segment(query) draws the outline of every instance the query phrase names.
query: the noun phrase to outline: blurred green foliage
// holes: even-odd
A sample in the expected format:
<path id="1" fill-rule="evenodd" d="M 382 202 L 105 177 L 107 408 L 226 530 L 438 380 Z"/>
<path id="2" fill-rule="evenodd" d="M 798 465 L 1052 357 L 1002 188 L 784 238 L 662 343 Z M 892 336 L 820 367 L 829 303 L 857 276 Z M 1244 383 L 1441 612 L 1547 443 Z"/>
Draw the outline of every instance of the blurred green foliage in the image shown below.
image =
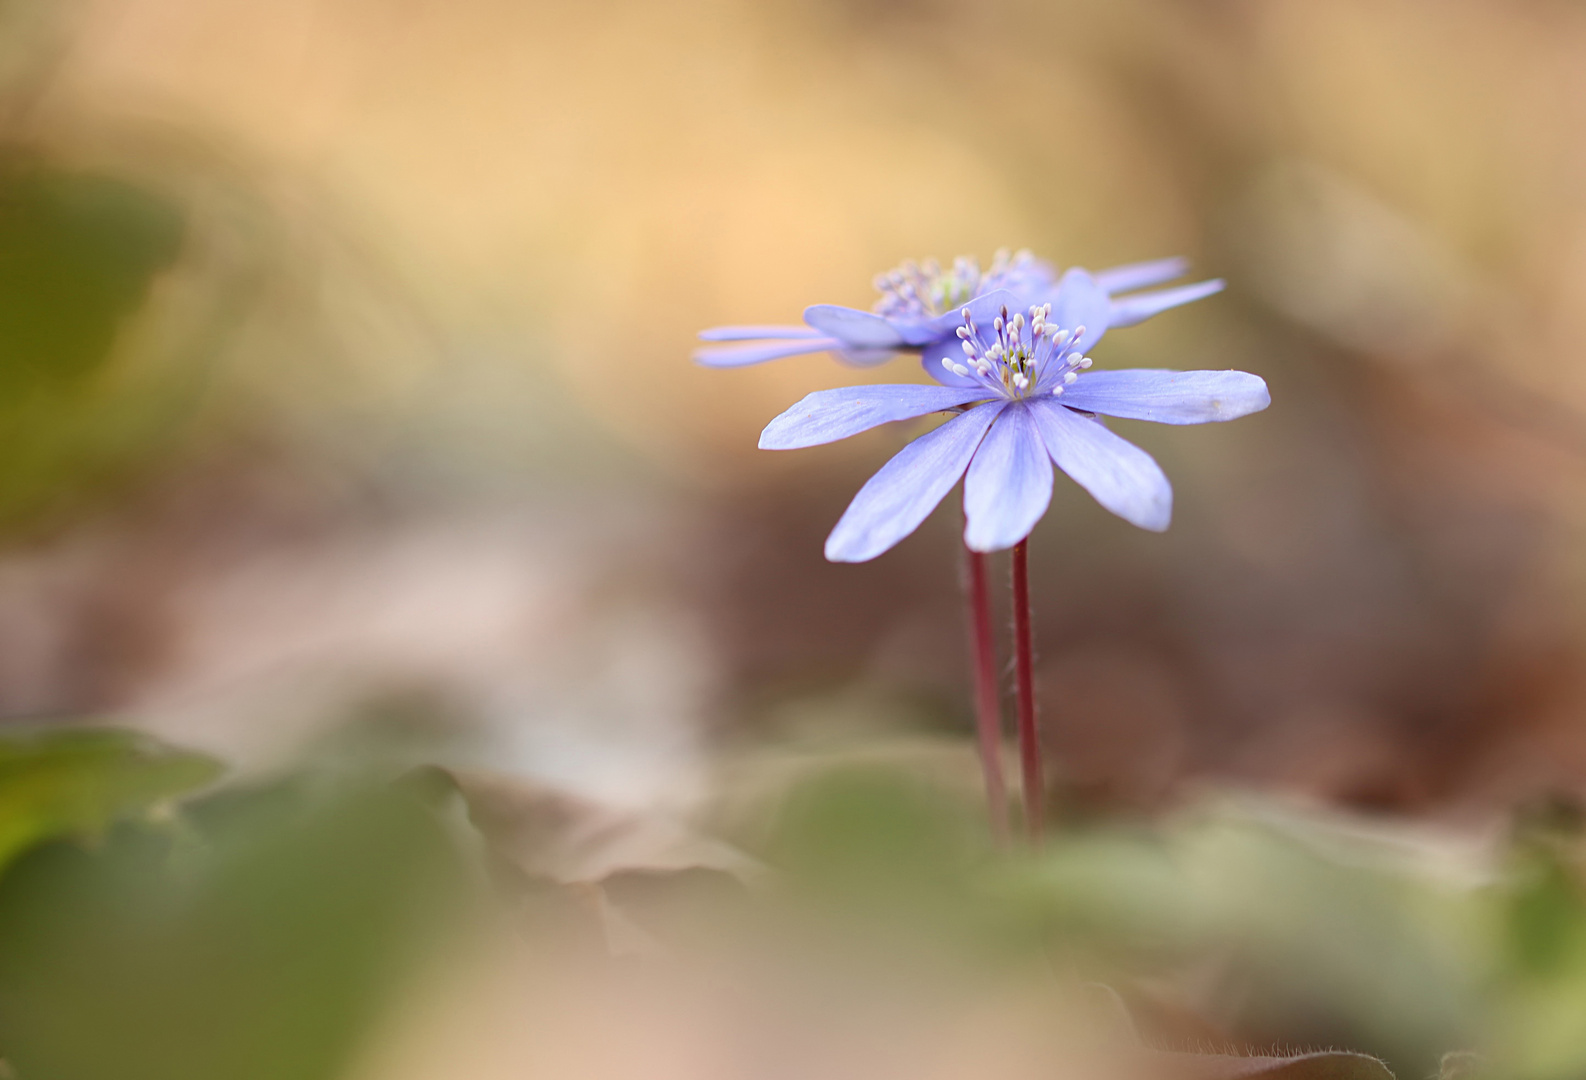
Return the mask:
<path id="1" fill-rule="evenodd" d="M 175 262 L 182 236 L 183 219 L 172 205 L 124 182 L 101 176 L 64 173 L 12 160 L 0 165 L 0 368 L 0 395 L 9 400 L 58 392 L 75 385 L 106 361 L 122 321 L 144 301 L 153 274 Z"/>
<path id="2" fill-rule="evenodd" d="M 156 819 L 125 820 L 92 846 L 66 840 L 39 844 L 11 863 L 0 884 L 0 1049 L 23 1080 L 309 1080 L 338 1076 L 446 913 L 459 880 L 447 831 L 422 803 L 384 785 L 301 779 L 210 794 Z M 0 803 L 5 816 L 42 804 L 88 807 L 86 775 L 92 774 L 99 808 L 161 786 L 171 790 L 198 778 L 201 759 L 169 760 L 161 773 L 137 740 L 65 734 L 13 759 L 0 791 L 25 783 L 35 798 Z"/>
<path id="3" fill-rule="evenodd" d="M 174 202 L 120 178 L 56 167 L 25 153 L 0 150 L 0 439 L 7 449 L 0 467 L 0 518 L 13 518 L 42 510 L 110 475 L 128 470 L 168 431 L 189 387 L 191 374 L 177 338 L 159 340 L 140 352 L 124 339 L 131 321 L 147 306 L 155 278 L 176 265 L 184 242 L 185 218 Z"/>
<path id="4" fill-rule="evenodd" d="M 1555 801 L 1525 816 L 1517 830 L 1498 892 L 1502 902 L 1502 932 L 1509 962 L 1499 978 L 1502 1003 L 1499 1020 L 1505 1058 L 1519 1062 L 1521 1075 L 1543 1077 L 1579 1075 L 1586 1071 L 1586 831 L 1579 808 Z"/>
<path id="5" fill-rule="evenodd" d="M 768 860 L 791 874 L 793 879 L 836 893 L 851 903 L 858 894 L 873 891 L 890 900 L 898 889 L 930 897 L 961 890 L 967 875 L 984 857 L 975 844 L 979 829 L 952 803 L 923 779 L 879 766 L 852 766 L 823 772 L 792 791 L 780 811 L 764 852 Z"/>
<path id="6" fill-rule="evenodd" d="M 1348 1047 L 1386 1060 L 1398 1075 L 1566 1080 L 1586 1073 L 1586 832 L 1577 813 L 1526 814 L 1504 842 L 1487 848 L 1237 801 L 1207 805 L 1162 822 L 1059 828 L 1039 851 L 998 851 L 988 843 L 978 806 L 917 773 L 872 762 L 814 770 L 770 798 L 766 827 L 745 839 L 772 874 L 752 889 L 722 891 L 713 871 L 613 872 L 605 898 L 652 933 L 698 944 L 703 924 L 674 907 L 696 907 L 721 934 L 725 912 L 740 931 L 752 924 L 802 948 L 835 928 L 845 963 L 890 962 L 905 985 L 936 958 L 961 975 L 1032 963 L 1114 986 L 1133 1004 L 1148 987 L 1177 986 L 1177 1006 L 1243 1046 Z M 263 786 L 217 785 L 218 764 L 117 731 L 59 730 L 0 741 L 0 951 L 0 1049 L 21 1080 L 317 1080 L 340 1076 L 388 1002 L 437 936 L 471 874 L 421 784 L 364 783 L 345 769 L 290 777 Z M 1380 1076 L 1374 1057 L 1220 1058 L 1214 1054 L 1167 1071 L 1174 1075 Z M 1160 1017 L 1141 1021 L 1147 1045 L 1174 1048 L 1176 1034 Z M 544 844 L 558 844 L 556 819 L 545 821 Z M 523 814 L 542 814 L 545 800 L 523 800 Z"/>
<path id="7" fill-rule="evenodd" d="M 1044 955 L 1058 967 L 1105 981 L 1193 982 L 1195 1007 L 1211 1027 L 1252 1045 L 1352 1047 L 1382 1057 L 1401 1076 L 1472 1074 L 1484 1060 L 1495 1063 L 1491 1075 L 1560 1080 L 1586 1075 L 1586 849 L 1576 817 L 1553 814 L 1527 821 L 1495 857 L 1458 844 L 1235 802 L 1204 807 L 1155 826 L 1096 826 L 1059 830 L 1039 852 L 998 854 L 987 845 L 977 806 L 915 777 L 843 768 L 810 779 L 782 798 L 783 820 L 759 853 L 803 888 L 840 896 L 857 909 L 887 896 L 889 922 L 915 922 L 919 940 L 981 950 L 983 958 Z M 933 849 L 944 856 L 927 871 Z"/>
<path id="8" fill-rule="evenodd" d="M 70 836 L 90 838 L 99 835 L 115 821 L 143 814 L 218 777 L 222 770 L 218 762 L 203 755 L 170 749 L 143 737 L 123 731 L 82 729 L 37 732 L 0 739 L 0 871 L 21 851 L 41 841 Z"/>

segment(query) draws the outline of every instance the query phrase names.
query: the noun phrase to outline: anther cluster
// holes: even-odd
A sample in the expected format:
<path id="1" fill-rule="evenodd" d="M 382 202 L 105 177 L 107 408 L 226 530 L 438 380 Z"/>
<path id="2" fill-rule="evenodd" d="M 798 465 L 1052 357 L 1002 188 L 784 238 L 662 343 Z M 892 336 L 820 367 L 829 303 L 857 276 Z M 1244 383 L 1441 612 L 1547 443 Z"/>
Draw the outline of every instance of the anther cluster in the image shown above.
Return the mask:
<path id="1" fill-rule="evenodd" d="M 990 268 L 983 273 L 976 258 L 962 256 L 954 259 L 952 265 L 944 269 L 934 258 L 918 262 L 909 260 L 875 278 L 873 284 L 881 295 L 874 307 L 875 312 L 889 318 L 922 318 L 946 314 L 974 297 L 1007 285 L 1013 275 L 1029 273 L 1038 262 L 1028 249 L 1013 253 L 1003 248 L 995 254 Z"/>
<path id="2" fill-rule="evenodd" d="M 1090 367 L 1092 361 L 1082 353 L 1081 345 L 1086 329 L 1082 326 L 1069 330 L 1050 323 L 1051 304 L 1030 307 L 1028 320 L 1023 312 L 1010 316 L 1006 307 L 993 319 L 989 334 L 975 322 L 968 308 L 961 310 L 964 325 L 956 330 L 966 359 L 962 363 L 943 357 L 941 366 L 959 377 L 973 377 L 1012 400 L 1046 393 L 1060 397 L 1065 386 L 1074 383 L 1078 372 Z"/>

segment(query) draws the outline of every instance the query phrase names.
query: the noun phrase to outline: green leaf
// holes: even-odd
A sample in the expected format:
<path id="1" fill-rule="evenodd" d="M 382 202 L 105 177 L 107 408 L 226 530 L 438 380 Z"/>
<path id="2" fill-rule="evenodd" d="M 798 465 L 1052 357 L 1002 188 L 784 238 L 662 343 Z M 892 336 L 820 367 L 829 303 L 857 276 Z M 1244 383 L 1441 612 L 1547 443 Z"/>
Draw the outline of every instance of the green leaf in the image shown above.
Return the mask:
<path id="1" fill-rule="evenodd" d="M 130 475 L 172 437 L 192 407 L 198 382 L 192 338 L 202 332 L 202 320 L 148 321 L 156 279 L 177 266 L 188 224 L 178 203 L 134 183 L 106 175 L 66 169 L 0 145 L 0 443 L 7 450 L 0 462 L 0 520 L 20 518 L 67 504 L 75 497 L 114 478 Z"/>
<path id="2" fill-rule="evenodd" d="M 174 797 L 203 786 L 220 775 L 223 766 L 208 756 L 169 748 L 136 733 L 115 730 L 74 728 L 0 737 L 0 871 L 25 848 L 60 836 L 96 836 L 118 819 L 147 812 Z"/>
<path id="3" fill-rule="evenodd" d="M 106 360 L 121 322 L 142 304 L 154 274 L 174 263 L 182 236 L 183 220 L 172 206 L 124 182 L 101 176 L 57 172 L 22 163 L 0 161 L 0 391 L 11 401 L 38 389 L 66 385 L 88 374 Z"/>
<path id="4" fill-rule="evenodd" d="M 343 1074 L 363 1039 L 432 943 L 461 879 L 445 829 L 416 800 L 379 788 L 327 789 L 322 782 L 213 796 L 186 808 L 183 831 L 123 825 L 92 849 L 64 843 L 41 846 L 15 862 L 0 887 L 0 1043 L 20 1077 L 58 1080 L 331 1080 Z"/>

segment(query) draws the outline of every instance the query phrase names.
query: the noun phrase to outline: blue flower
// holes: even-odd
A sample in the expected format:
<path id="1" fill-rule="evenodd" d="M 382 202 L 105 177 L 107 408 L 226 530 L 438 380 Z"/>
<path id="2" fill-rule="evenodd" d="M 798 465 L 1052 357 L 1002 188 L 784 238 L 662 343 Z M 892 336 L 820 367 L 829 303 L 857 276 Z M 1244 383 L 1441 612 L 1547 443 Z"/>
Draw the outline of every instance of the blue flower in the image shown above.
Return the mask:
<path id="1" fill-rule="evenodd" d="M 827 559 L 855 563 L 877 557 L 914 531 L 960 478 L 964 477 L 965 544 L 980 553 L 1010 548 L 1028 535 L 1049 505 L 1056 464 L 1107 509 L 1142 528 L 1162 532 L 1171 520 L 1172 491 L 1167 479 L 1151 456 L 1108 430 L 1097 414 L 1181 425 L 1229 420 L 1264 409 L 1271 401 L 1263 379 L 1241 371 L 1089 370 L 1092 361 L 1084 353 L 1098 336 L 1085 324 L 1059 315 L 1056 302 L 1030 306 L 1028 318 L 1000 306 L 988 319 L 984 310 L 990 294 L 967 303 L 957 315 L 956 352 L 937 358 L 951 385 L 884 385 L 852 387 L 814 392 L 769 423 L 759 440 L 761 449 L 792 449 L 833 442 L 885 423 L 948 410 L 957 415 L 909 444 L 863 486 L 826 541 Z"/>
<path id="2" fill-rule="evenodd" d="M 939 364 L 944 356 L 958 356 L 959 309 L 967 303 L 975 314 L 988 320 L 1003 306 L 1015 311 L 1050 304 L 1064 325 L 1086 325 L 1091 348 L 1107 329 L 1131 326 L 1167 309 L 1210 295 L 1224 287 L 1219 280 L 1148 292 L 1137 292 L 1185 275 L 1187 262 L 1173 258 L 1123 266 L 1093 274 L 1074 267 L 1059 277 L 1052 265 L 1024 251 L 1012 256 L 1003 251 L 984 274 L 973 259 L 959 258 L 947 270 L 929 260 L 922 264 L 906 263 L 874 280 L 881 295 L 872 312 L 826 304 L 810 306 L 804 313 L 806 326 L 727 326 L 702 331 L 703 341 L 739 343 L 699 349 L 694 360 L 712 367 L 739 367 L 795 355 L 830 350 L 852 365 L 873 367 L 901 351 L 919 352 L 928 375 L 946 385 L 968 385 Z"/>

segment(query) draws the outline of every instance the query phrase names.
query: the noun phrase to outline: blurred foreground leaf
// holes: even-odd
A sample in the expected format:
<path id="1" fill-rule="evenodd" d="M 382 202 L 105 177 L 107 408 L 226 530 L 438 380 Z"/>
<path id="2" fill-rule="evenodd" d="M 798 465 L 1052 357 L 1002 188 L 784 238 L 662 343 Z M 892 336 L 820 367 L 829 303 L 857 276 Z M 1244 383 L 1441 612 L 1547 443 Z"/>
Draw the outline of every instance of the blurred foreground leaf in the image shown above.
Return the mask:
<path id="1" fill-rule="evenodd" d="M 88 374 L 107 357 L 121 321 L 141 304 L 154 274 L 174 262 L 182 236 L 182 220 L 175 208 L 127 183 L 99 176 L 53 172 L 26 163 L 0 163 L 0 317 L 0 392 L 12 401 L 40 390 L 68 385 Z"/>
<path id="2" fill-rule="evenodd" d="M 172 405 L 184 397 L 182 364 L 172 364 L 177 339 L 162 339 L 142 352 L 117 347 L 132 316 L 144 307 L 156 276 L 176 264 L 186 230 L 183 214 L 174 203 L 124 179 L 51 167 L 29 155 L 0 148 L 0 437 L 7 450 L 0 468 L 0 516 L 11 517 L 43 507 L 109 471 L 126 469 L 170 426 Z"/>
<path id="3" fill-rule="evenodd" d="M 0 737 L 0 871 L 20 852 L 36 843 L 65 836 L 96 836 L 119 818 L 141 814 L 171 798 L 208 784 L 223 771 L 220 764 L 207 756 L 168 748 L 146 737 L 126 731 L 71 729 Z"/>
<path id="4" fill-rule="evenodd" d="M 1384 1063 L 1369 1055 L 1340 1051 L 1327 1051 L 1284 1056 L 1248 1056 L 1213 1054 L 1164 1054 L 1156 1056 L 1157 1065 L 1150 1072 L 1167 1080 L 1393 1080 L 1393 1074 Z"/>
<path id="5" fill-rule="evenodd" d="M 1506 962 L 1497 982 L 1499 994 L 1495 1015 L 1499 1057 L 1518 1077 L 1548 1079 L 1586 1074 L 1586 832 L 1578 812 L 1523 816 L 1514 837 L 1501 886 L 1496 890 Z"/>
<path id="6" fill-rule="evenodd" d="M 0 1044 L 22 1080 L 326 1080 L 338 1075 L 431 936 L 458 880 L 446 831 L 417 801 L 374 787 L 329 793 L 289 787 L 213 798 L 188 811 L 182 830 L 126 825 L 93 851 L 66 842 L 40 847 L 18 860 L 0 885 Z"/>
<path id="7" fill-rule="evenodd" d="M 958 880 L 986 853 L 976 849 L 976 827 L 966 810 L 938 786 L 899 770 L 866 765 L 846 765 L 810 776 L 786 794 L 768 848 L 775 865 L 801 878 L 861 888 L 932 883 L 945 887 Z"/>

